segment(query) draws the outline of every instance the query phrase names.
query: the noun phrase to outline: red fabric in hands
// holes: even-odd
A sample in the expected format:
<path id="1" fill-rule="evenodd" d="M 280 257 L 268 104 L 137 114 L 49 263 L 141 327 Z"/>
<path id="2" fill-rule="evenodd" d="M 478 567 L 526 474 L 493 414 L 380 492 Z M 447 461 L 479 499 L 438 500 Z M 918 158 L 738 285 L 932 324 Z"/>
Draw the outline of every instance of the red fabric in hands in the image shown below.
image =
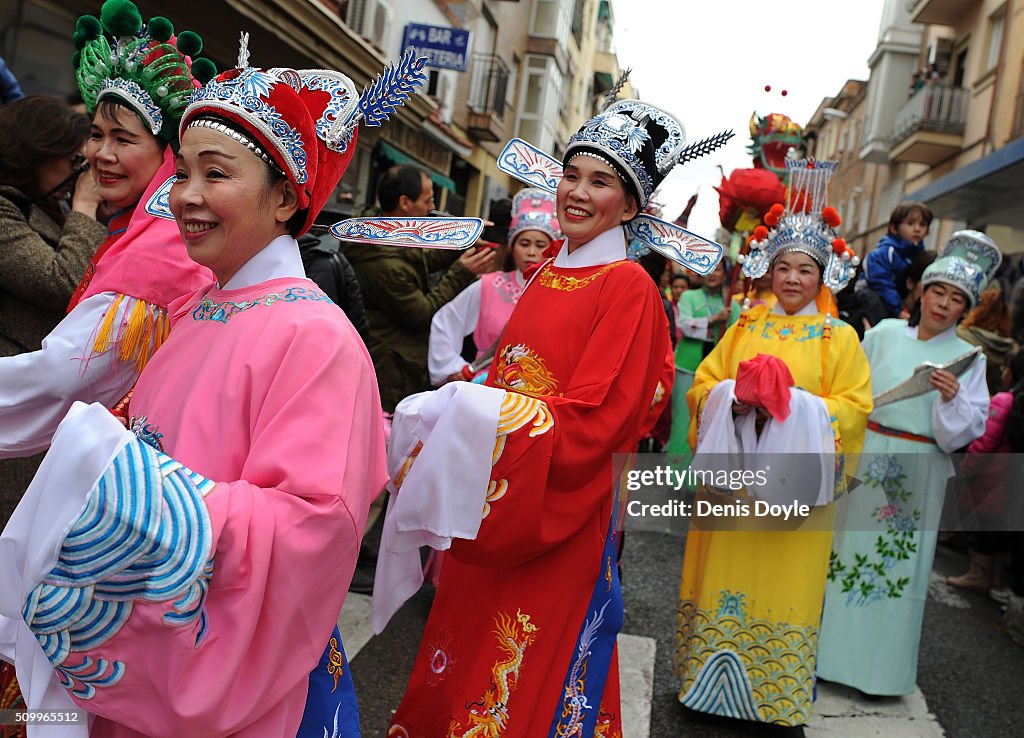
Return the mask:
<path id="1" fill-rule="evenodd" d="M 776 420 L 785 421 L 790 415 L 790 388 L 795 384 L 792 375 L 787 365 L 778 357 L 766 354 L 758 354 L 754 358 L 741 362 L 738 367 L 734 390 L 737 401 L 748 405 L 765 409 Z"/>

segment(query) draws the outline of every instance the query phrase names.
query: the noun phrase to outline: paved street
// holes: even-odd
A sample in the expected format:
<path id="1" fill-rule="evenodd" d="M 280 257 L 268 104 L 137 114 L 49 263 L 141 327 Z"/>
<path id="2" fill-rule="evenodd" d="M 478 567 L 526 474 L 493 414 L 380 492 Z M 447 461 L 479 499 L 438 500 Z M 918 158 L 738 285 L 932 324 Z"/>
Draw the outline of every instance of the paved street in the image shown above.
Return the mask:
<path id="1" fill-rule="evenodd" d="M 865 701 L 846 688 L 820 682 L 813 721 L 802 733 L 809 738 L 856 738 L 878 736 L 901 738 L 962 738 L 1014 736 L 1024 734 L 1024 704 L 1020 699 L 1020 687 L 1024 682 L 1024 652 L 998 630 L 999 605 L 985 597 L 953 591 L 944 584 L 944 575 L 960 573 L 966 566 L 965 555 L 940 547 L 926 610 L 917 695 L 904 699 Z M 672 664 L 674 605 L 682 563 L 683 539 L 660 533 L 630 533 L 623 563 L 626 610 L 624 633 L 619 640 L 625 738 L 674 738 L 678 736 L 794 736 L 802 732 L 714 718 L 687 711 L 677 703 Z M 384 736 L 388 720 L 404 689 L 430 605 L 431 590 L 427 586 L 398 613 L 382 636 L 373 637 L 368 625 L 369 598 L 350 594 L 340 622 L 359 697 L 364 738 Z"/>

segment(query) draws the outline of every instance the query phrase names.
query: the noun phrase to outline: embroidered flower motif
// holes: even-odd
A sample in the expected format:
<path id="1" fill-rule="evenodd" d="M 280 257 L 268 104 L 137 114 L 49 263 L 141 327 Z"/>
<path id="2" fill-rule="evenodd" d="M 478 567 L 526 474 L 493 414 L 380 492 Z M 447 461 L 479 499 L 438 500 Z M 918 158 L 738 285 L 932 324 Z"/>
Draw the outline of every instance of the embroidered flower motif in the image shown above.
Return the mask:
<path id="1" fill-rule="evenodd" d="M 429 667 L 431 672 L 427 677 L 428 685 L 435 686 L 443 682 L 449 675 L 457 660 L 449 651 L 452 637 L 449 631 L 443 631 L 434 642 L 428 644 L 427 649 L 431 656 Z"/>
<path id="2" fill-rule="evenodd" d="M 889 504 L 882 507 L 879 511 L 878 516 L 880 520 L 887 520 L 899 514 L 899 508 L 891 504 Z"/>
<path id="3" fill-rule="evenodd" d="M 880 485 L 898 477 L 904 472 L 895 455 L 886 455 L 877 457 L 869 464 L 867 475 L 868 479 Z"/>

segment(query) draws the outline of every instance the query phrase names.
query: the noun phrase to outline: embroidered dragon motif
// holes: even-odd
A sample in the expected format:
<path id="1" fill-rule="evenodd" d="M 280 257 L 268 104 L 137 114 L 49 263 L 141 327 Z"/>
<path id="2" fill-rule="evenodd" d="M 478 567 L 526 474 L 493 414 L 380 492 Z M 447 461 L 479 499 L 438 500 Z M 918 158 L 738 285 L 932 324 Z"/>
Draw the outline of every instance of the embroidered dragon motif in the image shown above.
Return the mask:
<path id="1" fill-rule="evenodd" d="M 515 690 L 526 650 L 534 642 L 538 628 L 530 620 L 530 616 L 518 610 L 514 618 L 505 613 L 498 613 L 495 617 L 495 628 L 492 632 L 504 657 L 495 663 L 491 671 L 491 687 L 479 700 L 469 705 L 469 729 L 464 733 L 461 721 L 453 720 L 446 738 L 499 738 L 504 734 L 509 718 L 507 706 L 510 695 Z"/>
<path id="2" fill-rule="evenodd" d="M 557 394 L 559 383 L 542 358 L 525 344 L 508 345 L 502 350 L 495 368 L 497 385 L 502 387 L 533 396 L 541 396 Z"/>

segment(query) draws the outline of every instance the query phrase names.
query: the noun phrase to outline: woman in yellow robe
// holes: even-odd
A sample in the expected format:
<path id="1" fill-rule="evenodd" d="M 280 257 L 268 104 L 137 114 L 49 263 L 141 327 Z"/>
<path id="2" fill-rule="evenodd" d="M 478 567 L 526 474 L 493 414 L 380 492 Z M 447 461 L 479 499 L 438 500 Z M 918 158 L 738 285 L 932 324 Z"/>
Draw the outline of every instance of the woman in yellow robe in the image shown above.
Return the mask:
<path id="1" fill-rule="evenodd" d="M 682 684 L 678 699 L 689 708 L 722 716 L 793 726 L 808 722 L 814 693 L 815 657 L 830 550 L 833 510 L 830 500 L 811 495 L 810 514 L 780 525 L 778 519 L 743 517 L 728 521 L 693 517 L 686 542 L 676 633 L 676 665 Z M 699 452 L 724 452 L 728 449 L 698 446 L 705 407 L 712 390 L 723 381 L 736 379 L 739 363 L 765 353 L 782 359 L 794 377 L 795 395 L 819 410 L 818 428 L 800 427 L 797 434 L 831 434 L 835 449 L 835 496 L 845 489 L 843 469 L 860 449 L 871 404 L 869 368 L 854 329 L 830 315 L 832 293 L 851 277 L 855 263 L 832 231 L 839 219 L 832 208 L 822 209 L 830 162 L 790 162 L 792 185 L 810 207 L 797 213 L 778 205 L 766 220 L 775 230 L 759 227 L 743 270 L 756 279 L 771 270 L 776 306 L 761 305 L 745 311 L 696 371 L 694 383 L 687 397 L 691 410 L 690 444 Z M 696 501 L 744 503 L 752 511 L 757 497 L 744 490 L 728 493 L 701 487 Z M 708 413 L 731 413 L 730 425 L 753 408 L 734 401 Z M 786 421 L 768 420 L 760 429 L 761 436 L 782 431 Z"/>

